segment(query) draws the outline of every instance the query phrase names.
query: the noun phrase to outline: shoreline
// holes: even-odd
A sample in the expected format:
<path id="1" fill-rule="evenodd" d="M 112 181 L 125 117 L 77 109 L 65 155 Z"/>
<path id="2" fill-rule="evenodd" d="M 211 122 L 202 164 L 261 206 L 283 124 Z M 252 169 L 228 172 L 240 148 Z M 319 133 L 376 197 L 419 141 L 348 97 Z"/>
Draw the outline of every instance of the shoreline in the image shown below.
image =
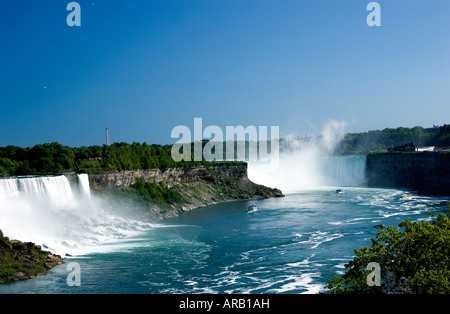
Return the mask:
<path id="1" fill-rule="evenodd" d="M 99 195 L 110 196 L 120 204 L 122 202 L 126 205 L 132 204 L 136 209 L 140 208 L 142 213 L 146 213 L 156 220 L 164 220 L 176 217 L 180 213 L 221 203 L 233 201 L 261 199 L 275 197 L 284 197 L 283 193 L 278 189 L 270 188 L 253 182 L 247 177 L 247 163 L 236 162 L 232 163 L 184 168 L 172 168 L 109 172 L 100 174 L 89 174 L 89 183 L 91 190 Z M 165 192 L 172 192 L 177 196 L 173 199 L 167 198 L 154 199 L 156 194 L 152 194 L 155 189 Z M 140 187 L 135 187 L 138 182 Z"/>
<path id="2" fill-rule="evenodd" d="M 132 171 L 110 172 L 102 174 L 89 175 L 89 184 L 92 192 L 108 197 L 113 204 L 115 201 L 122 202 L 125 206 L 130 200 L 132 205 L 130 210 L 139 209 L 144 218 L 165 221 L 175 218 L 181 213 L 217 204 L 238 201 L 245 201 L 285 196 L 281 191 L 253 183 L 247 178 L 247 164 L 243 163 L 222 164 L 206 167 L 155 169 Z M 41 249 L 42 247 L 31 242 L 23 242 L 19 240 L 11 240 L 4 236 L 0 229 L 0 283 L 31 279 L 46 273 L 50 269 L 65 262 L 60 256 Z M 158 185 L 167 190 L 173 190 L 183 197 L 174 203 L 167 202 L 159 207 L 155 202 L 139 203 L 138 196 L 132 189 L 138 179 Z M 77 176 L 72 174 L 65 174 L 71 185 L 72 190 L 80 188 Z"/>
<path id="3" fill-rule="evenodd" d="M 64 262 L 61 256 L 42 250 L 41 246 L 30 242 L 23 242 L 19 240 L 11 240 L 3 234 L 0 229 L 0 284 L 10 282 L 31 279 L 46 273 L 55 266 L 63 264 Z"/>

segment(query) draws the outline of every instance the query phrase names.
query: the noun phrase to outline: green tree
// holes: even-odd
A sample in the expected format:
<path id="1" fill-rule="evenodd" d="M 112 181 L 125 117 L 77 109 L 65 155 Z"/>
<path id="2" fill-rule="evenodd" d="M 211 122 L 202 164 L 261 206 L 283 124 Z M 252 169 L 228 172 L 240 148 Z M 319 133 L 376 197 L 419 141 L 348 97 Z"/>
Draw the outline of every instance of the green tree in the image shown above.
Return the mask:
<path id="1" fill-rule="evenodd" d="M 341 277 L 334 274 L 327 287 L 331 293 L 420 293 L 427 294 L 450 293 L 450 220 L 448 215 L 441 213 L 430 222 L 413 222 L 409 220 L 402 221 L 398 226 L 404 230 L 388 227 L 386 231 L 379 229 L 376 238 L 372 238 L 372 246 L 354 250 L 356 257 L 345 266 L 345 274 Z M 377 262 L 381 267 L 381 286 L 368 286 L 367 277 L 372 270 L 365 269 L 370 262 Z"/>
<path id="2" fill-rule="evenodd" d="M 15 161 L 8 159 L 10 158 L 0 158 L 0 177 L 5 177 L 16 174 L 16 168 L 17 168 L 19 164 L 20 163 Z"/>
<path id="3" fill-rule="evenodd" d="M 449 145 L 450 147 L 450 125 L 448 125 L 446 124 L 440 128 L 438 133 L 436 136 L 435 141 L 435 145 L 448 147 Z"/>
<path id="4" fill-rule="evenodd" d="M 184 197 L 178 192 L 174 189 L 167 186 L 163 183 L 147 182 L 144 179 L 137 177 L 135 183 L 127 189 L 122 189 L 121 192 L 133 197 L 133 199 L 137 199 L 141 204 L 141 205 L 150 206 L 153 204 L 164 207 L 164 208 L 169 207 L 172 205 L 179 204 L 184 201 Z"/>

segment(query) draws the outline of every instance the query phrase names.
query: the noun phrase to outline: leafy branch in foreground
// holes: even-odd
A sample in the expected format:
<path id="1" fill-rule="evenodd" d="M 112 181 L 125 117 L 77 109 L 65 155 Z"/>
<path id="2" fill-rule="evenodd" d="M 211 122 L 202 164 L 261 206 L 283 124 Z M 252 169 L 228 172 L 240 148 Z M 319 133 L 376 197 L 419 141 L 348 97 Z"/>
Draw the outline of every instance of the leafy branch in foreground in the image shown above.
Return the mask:
<path id="1" fill-rule="evenodd" d="M 448 215 L 440 213 L 437 217 L 433 217 L 432 221 L 414 222 L 406 220 L 398 224 L 403 231 L 389 226 L 386 231 L 379 229 L 376 238 L 372 238 L 372 246 L 354 250 L 356 255 L 352 261 L 345 265 L 345 274 L 341 277 L 334 274 L 327 287 L 330 293 L 349 293 L 366 294 L 387 293 L 450 294 L 450 220 Z M 377 262 L 381 267 L 381 285 L 368 285 L 367 278 L 372 271 L 366 269 L 370 262 Z"/>

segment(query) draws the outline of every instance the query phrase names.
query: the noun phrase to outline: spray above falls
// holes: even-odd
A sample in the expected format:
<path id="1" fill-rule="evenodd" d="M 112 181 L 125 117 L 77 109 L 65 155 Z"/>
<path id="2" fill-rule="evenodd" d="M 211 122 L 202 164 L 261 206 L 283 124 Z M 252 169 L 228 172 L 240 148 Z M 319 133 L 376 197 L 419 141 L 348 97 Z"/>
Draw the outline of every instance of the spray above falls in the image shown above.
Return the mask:
<path id="1" fill-rule="evenodd" d="M 292 193 L 307 189 L 329 186 L 335 187 L 348 186 L 360 186 L 365 180 L 365 174 L 366 156 L 334 155 L 333 152 L 345 135 L 346 122 L 330 121 L 323 129 L 321 135 L 317 137 L 302 138 L 290 136 L 280 141 L 280 150 L 278 163 L 274 168 L 273 164 L 268 165 L 263 162 L 250 162 L 248 168 L 248 176 L 253 182 L 282 190 L 285 193 Z"/>

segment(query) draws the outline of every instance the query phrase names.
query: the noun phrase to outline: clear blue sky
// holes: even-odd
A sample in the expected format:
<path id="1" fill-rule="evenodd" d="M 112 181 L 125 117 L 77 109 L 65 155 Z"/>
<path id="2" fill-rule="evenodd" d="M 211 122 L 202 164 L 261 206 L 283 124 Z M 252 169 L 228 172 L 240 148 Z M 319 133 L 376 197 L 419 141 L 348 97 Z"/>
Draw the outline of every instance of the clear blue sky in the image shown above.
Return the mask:
<path id="1" fill-rule="evenodd" d="M 346 120 L 349 133 L 402 126 L 408 127 L 450 124 L 450 0 L 401 0 L 377 1 L 381 6 L 381 27 L 369 27 L 366 23 L 368 0 L 176 0 L 120 0 L 81 0 L 81 27 L 69 27 L 66 23 L 68 1 L 56 0 L 37 1 L 1 0 L 0 5 L 0 146 L 10 145 L 27 146 L 56 141 L 68 146 L 101 145 L 105 142 L 104 130 L 106 125 L 110 126 L 111 141 L 158 143 L 162 144 L 175 142 L 170 138 L 172 127 L 185 125 L 193 129 L 193 118 L 202 117 L 204 125 L 245 125 L 278 125 L 282 136 L 292 133 L 300 135 L 318 133 L 329 119 Z"/>

